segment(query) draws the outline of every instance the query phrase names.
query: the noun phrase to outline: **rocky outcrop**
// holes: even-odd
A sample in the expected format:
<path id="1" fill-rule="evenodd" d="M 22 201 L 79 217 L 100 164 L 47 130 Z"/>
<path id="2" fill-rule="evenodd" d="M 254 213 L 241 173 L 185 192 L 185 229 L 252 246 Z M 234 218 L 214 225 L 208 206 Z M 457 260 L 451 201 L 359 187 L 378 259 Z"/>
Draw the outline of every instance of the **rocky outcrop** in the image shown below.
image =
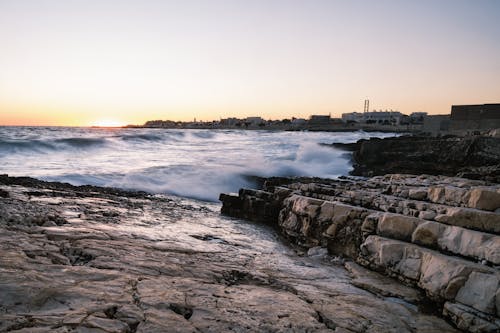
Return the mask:
<path id="1" fill-rule="evenodd" d="M 325 247 L 331 255 L 339 255 L 353 260 L 364 267 L 396 279 L 423 292 L 426 300 L 436 305 L 442 314 L 462 330 L 473 332 L 496 332 L 500 330 L 500 186 L 486 182 L 441 176 L 416 176 L 396 174 L 376 177 L 365 180 L 344 178 L 336 181 L 315 182 L 299 181 L 288 183 L 274 179 L 261 191 L 243 190 L 228 201 L 226 196 L 221 196 L 224 211 L 227 202 L 240 209 L 229 211 L 234 216 L 258 216 L 257 220 L 276 225 L 284 236 L 294 244 L 305 249 Z M 268 204 L 279 210 L 279 214 L 261 215 L 244 202 L 252 202 L 254 196 L 268 199 Z"/>
<path id="2" fill-rule="evenodd" d="M 424 311 L 417 306 L 422 298 L 421 292 L 351 262 L 345 270 L 341 259 L 326 255 L 324 249 L 316 247 L 306 252 L 294 251 L 279 241 L 279 235 L 272 228 L 221 216 L 216 205 L 180 198 L 94 187 L 77 187 L 66 184 L 43 182 L 27 178 L 4 177 L 0 177 L 0 263 L 0 332 L 31 333 L 47 332 L 137 333 L 192 332 L 347 332 L 457 332 L 450 324 L 430 311 Z M 260 210 L 247 216 L 257 219 L 277 218 L 277 208 L 265 192 L 241 191 L 240 196 L 256 197 L 239 206 L 234 202 L 230 212 Z M 449 308 L 455 314 L 462 309 Z M 278 191 L 273 196 L 286 195 Z"/>
<path id="3" fill-rule="evenodd" d="M 361 140 L 354 145 L 346 145 L 345 150 L 353 151 L 354 168 L 351 175 L 366 176 L 384 175 L 394 173 L 443 175 L 463 177 L 471 179 L 480 179 L 500 183 L 500 138 L 481 136 L 439 138 L 402 136 L 382 139 L 373 138 L 369 140 Z M 335 147 L 342 148 L 338 143 Z"/>

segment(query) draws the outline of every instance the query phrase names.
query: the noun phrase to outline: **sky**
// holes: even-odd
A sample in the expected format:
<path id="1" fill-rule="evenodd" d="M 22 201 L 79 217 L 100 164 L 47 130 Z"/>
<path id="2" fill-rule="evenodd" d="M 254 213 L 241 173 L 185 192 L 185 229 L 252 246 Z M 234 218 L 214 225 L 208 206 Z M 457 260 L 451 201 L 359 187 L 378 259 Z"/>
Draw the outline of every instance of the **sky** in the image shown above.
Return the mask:
<path id="1" fill-rule="evenodd" d="M 329 0 L 246 0 L 185 0 L 181 1 L 151 0 L 0 0 L 0 125 L 52 125 L 141 124 L 151 119 L 190 120 L 211 120 L 229 117 L 261 116 L 266 119 L 308 117 L 312 114 L 329 114 L 337 118 L 344 112 L 363 111 L 363 101 L 369 98 L 371 109 L 394 109 L 407 114 L 420 111 L 436 114 L 448 114 L 452 104 L 500 103 L 500 0 Z"/>

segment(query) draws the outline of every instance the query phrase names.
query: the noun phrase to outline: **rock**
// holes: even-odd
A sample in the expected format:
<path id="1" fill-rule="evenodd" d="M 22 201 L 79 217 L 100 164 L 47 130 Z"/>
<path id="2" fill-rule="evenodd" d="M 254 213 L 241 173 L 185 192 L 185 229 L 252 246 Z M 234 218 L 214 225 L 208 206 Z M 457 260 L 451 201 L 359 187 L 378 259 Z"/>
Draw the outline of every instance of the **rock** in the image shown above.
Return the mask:
<path id="1" fill-rule="evenodd" d="M 453 207 L 446 210 L 446 214 L 442 214 L 435 217 L 436 221 L 447 224 L 491 233 L 500 234 L 500 214 L 492 213 L 474 209 L 457 207 Z"/>
<path id="2" fill-rule="evenodd" d="M 470 197 L 468 201 L 468 206 L 471 208 L 490 211 L 494 211 L 500 207 L 500 192 L 494 191 L 487 189 L 476 188 L 470 191 Z"/>
<path id="3" fill-rule="evenodd" d="M 276 229 L 223 216 L 213 211 L 213 205 L 184 198 L 131 194 L 92 187 L 81 188 L 53 183 L 47 184 L 27 179 L 16 180 L 0 176 L 0 182 L 19 182 L 25 185 L 5 185 L 11 196 L 0 201 L 0 332 L 7 332 L 233 332 L 352 332 L 365 330 L 403 332 L 428 331 L 431 327 L 442 332 L 457 332 L 446 321 L 398 298 L 420 303 L 417 289 L 401 285 L 395 280 L 365 270 L 353 279 L 343 267 L 344 256 L 329 257 L 325 248 L 311 248 L 325 242 L 329 250 L 338 250 L 356 257 L 362 238 L 361 225 L 373 211 L 341 202 L 314 198 L 296 215 L 292 210 L 294 202 L 281 206 L 285 200 L 301 191 L 259 192 L 241 191 L 241 196 L 225 196 L 234 214 L 243 214 L 272 223 Z M 278 230 L 290 240 L 309 246 L 296 251 L 282 243 Z M 337 227 L 334 238 L 325 236 L 326 229 L 334 223 Z M 41 227 L 34 221 L 54 221 L 58 226 Z M 304 188 L 325 193 L 328 189 L 315 185 Z M 274 202 L 279 202 L 278 212 L 272 212 L 270 208 Z M 54 216 L 66 219 L 60 226 Z M 349 181 L 343 181 L 341 186 L 351 186 Z M 318 207 L 318 211 L 310 210 L 311 205 Z M 308 250 L 312 257 L 302 255 Z M 324 216 L 320 219 L 322 207 Z"/>
<path id="4" fill-rule="evenodd" d="M 365 267 L 397 279 L 412 287 L 417 287 L 425 292 L 425 301 L 444 311 L 456 326 L 481 330 L 477 327 L 496 327 L 498 302 L 498 287 L 494 287 L 498 272 L 500 253 L 500 238 L 496 235 L 500 226 L 500 214 L 480 209 L 465 207 L 478 196 L 475 190 L 479 189 L 492 193 L 498 193 L 500 186 L 481 181 L 450 177 L 422 175 L 418 176 L 395 174 L 362 180 L 346 177 L 340 181 L 315 179 L 311 180 L 303 179 L 283 185 L 290 191 L 279 190 L 288 195 L 274 195 L 279 212 L 276 224 L 287 240 L 313 256 L 325 245 L 330 254 L 339 258 L 350 258 Z M 371 292 L 391 298 L 392 292 L 384 291 L 384 283 L 364 270 L 365 278 L 353 273 L 353 284 Z M 323 307 L 319 310 L 323 319 L 327 314 L 330 328 L 344 322 L 338 312 L 345 309 Z M 363 323 L 349 325 L 352 330 L 362 330 Z M 354 272 L 361 271 L 348 264 L 347 268 Z M 442 307 L 445 302 L 451 304 L 447 310 Z M 486 291 L 480 285 L 486 286 Z"/>
<path id="5" fill-rule="evenodd" d="M 44 222 L 42 226 L 45 227 L 54 227 L 58 225 L 53 221 L 49 221 L 51 220 Z"/>
<path id="6" fill-rule="evenodd" d="M 498 332 L 500 328 L 500 321 L 496 319 L 491 320 L 491 318 L 485 317 L 482 313 L 462 304 L 449 302 L 444 303 L 443 315 L 450 318 L 453 322 L 457 324 L 457 327 L 463 331 L 478 333 L 489 333 Z"/>
<path id="7" fill-rule="evenodd" d="M 328 254 L 328 250 L 325 248 L 321 247 L 317 246 L 319 247 L 314 247 L 309 249 L 307 253 L 308 256 L 313 257 L 323 257 L 327 255 Z"/>
<path id="8" fill-rule="evenodd" d="M 470 197 L 470 192 L 466 189 L 453 186 L 431 186 L 428 191 L 428 195 L 429 201 L 436 203 L 452 205 L 460 205 L 468 201 L 469 195 Z"/>
<path id="9" fill-rule="evenodd" d="M 425 210 L 427 211 L 420 211 L 418 217 L 418 218 L 426 220 L 432 220 L 438 215 L 433 211 L 429 211 Z"/>
<path id="10" fill-rule="evenodd" d="M 361 230 L 363 234 L 363 237 L 367 237 L 369 235 L 376 233 L 377 228 L 379 220 L 381 215 L 378 213 L 373 213 L 369 215 L 368 215 L 363 222 L 362 227 L 361 225 Z"/>
<path id="11" fill-rule="evenodd" d="M 391 214 L 384 214 L 381 218 L 378 224 L 377 230 L 377 234 L 386 237 L 398 239 L 403 240 L 411 240 L 412 234 L 419 224 L 423 222 L 423 221 L 416 218 L 406 216 Z"/>
<path id="12" fill-rule="evenodd" d="M 292 212 L 296 214 L 301 215 L 308 216 L 312 218 L 316 217 L 320 209 L 320 207 L 323 203 L 323 201 L 302 196 L 292 195 L 289 200 L 293 203 L 292 208 Z"/>
<path id="13" fill-rule="evenodd" d="M 104 332 L 111 333 L 126 333 L 129 329 L 128 325 L 118 320 L 97 317 L 91 315 L 84 320 L 81 325 L 84 327 L 100 329 Z"/>
<path id="14" fill-rule="evenodd" d="M 465 229 L 460 227 L 450 226 L 442 227 L 442 232 L 438 240 L 438 244 L 440 249 L 458 254 L 462 256 L 469 257 L 481 260 L 485 259 L 497 265 L 500 264 L 500 237 L 480 232 Z"/>
<path id="15" fill-rule="evenodd" d="M 141 322 L 145 320 L 145 318 L 143 312 L 138 306 L 129 304 L 126 304 L 126 305 L 118 307 L 114 316 L 117 319 L 128 324 L 130 326 L 136 325 Z"/>
<path id="16" fill-rule="evenodd" d="M 416 290 L 407 286 L 402 285 L 398 281 L 369 270 L 353 262 L 346 262 L 345 265 L 346 269 L 354 276 L 353 284 L 361 288 L 386 297 L 397 297 L 403 299 L 408 302 L 417 303 L 424 297 Z"/>
<path id="17" fill-rule="evenodd" d="M 439 239 L 445 227 L 439 223 L 431 222 L 425 222 L 418 225 L 415 229 L 412 235 L 411 241 L 413 243 L 433 248 L 437 247 L 438 243 L 438 239 Z"/>
<path id="18" fill-rule="evenodd" d="M 428 194 L 427 196 L 429 200 L 430 201 L 436 203 L 444 203 L 445 190 L 444 187 L 440 186 L 430 186 L 428 190 Z"/>
<path id="19" fill-rule="evenodd" d="M 481 136 L 474 136 L 462 138 L 438 138 L 402 136 L 382 139 L 361 140 L 353 153 L 354 164 L 353 175 L 370 177 L 376 175 L 395 174 L 422 174 L 455 176 L 460 175 L 474 179 L 480 179 L 500 183 L 500 172 L 497 171 L 500 164 L 500 138 Z"/>
<path id="20" fill-rule="evenodd" d="M 456 297 L 456 301 L 469 306 L 483 312 L 495 315 L 496 314 L 495 307 L 495 300 L 496 294 L 499 288 L 500 276 L 497 274 L 490 274 L 478 272 L 472 272 L 465 283 L 465 284 L 459 291 Z"/>
<path id="21" fill-rule="evenodd" d="M 363 251 L 362 250 L 363 259 L 378 269 L 383 269 L 391 275 L 395 275 L 400 278 L 405 279 L 409 282 L 415 283 L 425 291 L 430 298 L 438 300 L 441 299 L 453 300 L 460 289 L 467 280 L 471 272 L 491 274 L 499 274 L 490 268 L 461 259 L 439 254 L 438 252 L 423 248 L 403 242 L 384 238 L 377 236 L 369 236 L 362 245 Z M 471 288 L 479 292 L 478 285 L 474 284 Z"/>
<path id="22" fill-rule="evenodd" d="M 411 188 L 413 189 L 409 189 L 408 193 L 408 197 L 411 199 L 416 200 L 425 200 L 427 197 L 427 189 L 425 188 L 419 188 L 415 189 Z"/>

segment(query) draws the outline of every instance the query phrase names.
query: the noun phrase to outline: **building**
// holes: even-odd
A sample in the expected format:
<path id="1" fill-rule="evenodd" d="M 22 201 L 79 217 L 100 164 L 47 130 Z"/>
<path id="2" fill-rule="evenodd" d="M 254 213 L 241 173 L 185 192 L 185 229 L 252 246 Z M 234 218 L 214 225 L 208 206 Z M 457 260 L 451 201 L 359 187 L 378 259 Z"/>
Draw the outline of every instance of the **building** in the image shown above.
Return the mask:
<path id="1" fill-rule="evenodd" d="M 309 120 L 309 124 L 312 125 L 329 125 L 330 123 L 331 116 L 329 115 L 311 115 Z"/>
<path id="2" fill-rule="evenodd" d="M 343 113 L 341 117 L 342 121 L 345 123 L 362 123 L 363 121 L 363 113 L 357 112 L 353 112 L 351 113 Z"/>
<path id="3" fill-rule="evenodd" d="M 428 115 L 427 112 L 414 112 L 409 115 L 409 122 L 412 124 L 423 124 L 425 117 Z"/>
<path id="4" fill-rule="evenodd" d="M 427 133 L 433 136 L 437 136 L 448 132 L 450 125 L 450 115 L 446 115 L 426 115 L 423 120 L 422 132 Z"/>
<path id="5" fill-rule="evenodd" d="M 374 124 L 387 125 L 400 125 L 401 121 L 404 116 L 401 112 L 397 111 L 384 111 L 380 110 L 380 111 L 365 112 L 363 115 L 364 122 L 368 124 L 370 123 Z"/>
<path id="6" fill-rule="evenodd" d="M 391 125 L 400 125 L 403 121 L 406 116 L 398 111 L 387 110 L 383 111 L 382 110 L 378 111 L 374 111 L 361 113 L 355 112 L 342 114 L 342 119 L 345 123 L 354 122 L 366 124 Z"/>
<path id="7" fill-rule="evenodd" d="M 451 107 L 450 130 L 454 131 L 467 130 L 484 130 L 500 128 L 500 103 L 495 104 L 462 105 L 454 105 Z"/>
<path id="8" fill-rule="evenodd" d="M 231 117 L 229 118 L 225 118 L 220 120 L 220 124 L 223 126 L 235 126 L 236 124 L 241 122 L 241 120 L 237 118 Z"/>
<path id="9" fill-rule="evenodd" d="M 257 126 L 261 124 L 261 123 L 265 123 L 265 120 L 263 118 L 255 116 L 256 117 L 247 117 L 244 121 L 250 125 Z"/>
<path id="10" fill-rule="evenodd" d="M 306 124 L 307 122 L 307 120 L 302 118 L 292 118 L 291 123 L 294 126 L 302 126 Z"/>

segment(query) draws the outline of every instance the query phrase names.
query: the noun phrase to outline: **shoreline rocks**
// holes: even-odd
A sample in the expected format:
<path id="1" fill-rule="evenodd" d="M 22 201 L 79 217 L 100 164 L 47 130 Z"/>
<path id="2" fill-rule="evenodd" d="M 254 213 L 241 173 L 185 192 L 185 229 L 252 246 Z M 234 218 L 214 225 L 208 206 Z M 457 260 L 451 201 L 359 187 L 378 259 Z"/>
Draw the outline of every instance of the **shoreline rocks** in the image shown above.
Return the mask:
<path id="1" fill-rule="evenodd" d="M 326 255 L 326 250 L 316 246 L 307 253 L 294 250 L 282 243 L 278 234 L 272 228 L 222 216 L 218 212 L 219 206 L 188 199 L 94 187 L 78 187 L 65 184 L 44 182 L 31 179 L 0 176 L 0 189 L 8 194 L 0 197 L 0 332 L 27 333 L 58 333 L 81 332 L 104 333 L 223 332 L 416 332 L 458 332 L 448 322 L 434 314 L 434 308 L 421 309 L 423 296 L 419 290 L 409 287 L 353 263 L 337 258 Z M 246 209 L 264 210 L 265 214 L 257 213 L 255 218 L 266 219 L 279 213 L 272 204 L 266 206 L 269 196 L 264 193 L 242 191 L 242 195 L 255 195 L 255 199 Z M 454 303 L 448 307 L 451 314 L 461 317 L 463 309 Z M 290 210 L 299 211 L 307 207 L 306 202 L 290 203 Z M 285 199 L 288 195 L 277 190 L 278 197 Z M 470 285 L 485 279 L 481 274 Z M 483 303 L 483 307 L 488 310 L 491 303 Z"/>
<path id="2" fill-rule="evenodd" d="M 224 213 L 274 225 L 292 243 L 306 250 L 320 246 L 328 249 L 329 254 L 351 259 L 363 266 L 396 279 L 423 292 L 429 302 L 434 302 L 441 312 L 460 329 L 472 332 L 497 332 L 500 328 L 500 213 L 500 185 L 477 180 L 431 175 L 418 176 L 394 174 L 366 179 L 347 178 L 322 182 L 302 179 L 289 183 L 272 178 L 261 191 L 242 189 L 237 196 L 220 195 Z M 262 214 L 261 207 L 272 207 L 271 214 Z"/>
<path id="3" fill-rule="evenodd" d="M 424 174 L 454 176 L 500 183 L 500 138 L 487 136 L 451 137 L 438 138 L 411 136 L 403 136 L 380 139 L 374 138 L 367 140 L 361 140 L 353 144 L 332 144 L 336 148 L 353 152 L 353 170 L 351 174 L 357 176 L 372 176 L 398 173 L 403 174 Z"/>

